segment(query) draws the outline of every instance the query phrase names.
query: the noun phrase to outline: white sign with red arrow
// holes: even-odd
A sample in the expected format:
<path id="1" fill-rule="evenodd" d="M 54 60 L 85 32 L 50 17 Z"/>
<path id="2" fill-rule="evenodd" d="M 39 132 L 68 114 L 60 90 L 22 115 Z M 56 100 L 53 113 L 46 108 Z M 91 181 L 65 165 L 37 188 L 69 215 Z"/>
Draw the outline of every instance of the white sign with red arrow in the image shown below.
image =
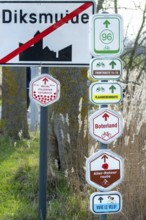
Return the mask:
<path id="1" fill-rule="evenodd" d="M 112 142 L 120 136 L 122 136 L 121 135 L 123 131 L 123 120 L 122 115 L 112 110 L 110 110 L 106 108 L 101 108 L 101 109 L 92 114 L 89 118 L 89 132 L 92 137 L 98 141 L 104 143 L 104 144 L 108 144 Z"/>
<path id="2" fill-rule="evenodd" d="M 60 82 L 51 76 L 47 74 L 42 74 L 42 75 L 31 80 L 30 85 L 30 93 L 29 91 L 30 99 L 31 99 L 37 103 L 44 107 L 49 105 L 59 100 L 60 96 Z"/>

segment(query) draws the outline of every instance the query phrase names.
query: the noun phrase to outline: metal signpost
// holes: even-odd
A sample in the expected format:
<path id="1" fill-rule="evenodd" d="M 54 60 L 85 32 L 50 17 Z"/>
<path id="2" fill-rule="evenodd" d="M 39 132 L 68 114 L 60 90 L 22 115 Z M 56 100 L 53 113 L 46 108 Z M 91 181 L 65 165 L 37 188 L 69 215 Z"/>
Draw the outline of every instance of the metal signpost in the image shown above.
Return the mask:
<path id="1" fill-rule="evenodd" d="M 40 76 L 33 78 L 30 82 L 30 92 L 29 90 L 30 99 L 35 102 L 41 106 L 40 119 L 40 156 L 39 177 L 39 220 L 45 220 L 46 218 L 46 195 L 47 175 L 47 161 L 48 153 L 47 155 L 48 143 L 48 105 L 50 105 L 59 100 L 60 96 L 60 85 L 59 81 L 54 78 L 46 73 L 48 72 L 48 68 L 43 66 L 42 70 L 42 74 Z"/>
<path id="2" fill-rule="evenodd" d="M 123 158 L 122 158 L 117 154 L 113 153 L 111 150 L 105 149 L 107 150 L 103 149 L 96 152 L 96 153 L 87 159 L 86 164 L 86 179 L 89 184 L 94 187 L 101 191 L 108 191 L 112 189 L 116 186 L 121 183 L 124 177 L 124 165 Z"/>
<path id="3" fill-rule="evenodd" d="M 122 208 L 122 197 L 120 193 L 116 191 L 111 191 L 113 192 L 103 192 L 93 193 L 90 197 L 90 210 L 95 214 L 112 214 L 120 212 Z"/>
<path id="4" fill-rule="evenodd" d="M 111 143 L 119 137 L 120 137 L 123 132 L 123 120 L 121 114 L 118 113 L 112 110 L 110 110 L 107 108 L 101 108 L 101 109 L 92 114 L 89 118 L 89 132 L 92 137 L 96 140 L 102 143 L 107 144 Z"/>
<path id="5" fill-rule="evenodd" d="M 102 104 L 116 104 L 120 102 L 122 100 L 123 96 L 122 88 L 120 84 L 118 83 L 104 83 L 102 82 L 100 83 L 95 82 L 91 84 L 89 88 L 89 98 L 92 103 L 96 105 Z"/>
<path id="6" fill-rule="evenodd" d="M 122 61 L 119 59 L 103 59 L 95 58 L 90 61 L 90 67 L 89 65 L 90 71 L 90 76 L 95 80 L 116 80 L 120 78 L 122 74 L 122 69 L 123 69 L 122 65 Z"/>
<path id="7" fill-rule="evenodd" d="M 100 14 L 95 14 L 90 18 L 89 45 L 91 55 L 94 57 L 90 62 L 89 71 L 91 78 L 95 80 L 101 80 L 101 82 L 92 83 L 89 88 L 89 98 L 92 103 L 96 105 L 101 105 L 101 110 L 98 111 L 92 114 L 89 119 L 89 129 L 90 135 L 98 141 L 100 141 L 100 150 L 94 155 L 87 159 L 86 166 L 87 171 L 86 176 L 87 182 L 92 186 L 102 191 L 108 191 L 120 183 L 124 176 L 124 170 L 123 159 L 119 155 L 115 154 L 107 149 L 107 144 L 110 143 L 116 139 L 122 134 L 123 128 L 123 123 L 122 116 L 118 113 L 107 109 L 107 104 L 118 104 L 122 99 L 123 94 L 120 84 L 116 83 L 107 83 L 107 80 L 116 80 L 120 78 L 122 74 L 122 62 L 118 57 L 123 51 L 123 25 L 122 16 L 115 14 L 110 14 L 106 13 Z M 90 210 L 95 214 L 99 214 L 99 220 L 107 220 L 107 213 L 116 213 L 121 211 L 122 205 L 122 196 L 117 192 L 112 192 L 104 193 L 93 193 L 90 198 Z M 113 200 L 116 202 L 115 205 L 111 205 Z"/>

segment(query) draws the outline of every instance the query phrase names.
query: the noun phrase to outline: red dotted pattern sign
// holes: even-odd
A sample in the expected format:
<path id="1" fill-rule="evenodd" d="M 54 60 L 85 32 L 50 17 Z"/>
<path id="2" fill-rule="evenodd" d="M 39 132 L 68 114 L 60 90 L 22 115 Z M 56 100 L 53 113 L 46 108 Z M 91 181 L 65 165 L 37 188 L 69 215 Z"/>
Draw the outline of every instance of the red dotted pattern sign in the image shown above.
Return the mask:
<path id="1" fill-rule="evenodd" d="M 49 105 L 57 101 L 60 97 L 60 85 L 59 81 L 54 78 L 51 76 L 47 74 L 42 74 L 42 75 L 31 80 L 30 85 L 30 98 L 37 103 L 44 107 Z"/>

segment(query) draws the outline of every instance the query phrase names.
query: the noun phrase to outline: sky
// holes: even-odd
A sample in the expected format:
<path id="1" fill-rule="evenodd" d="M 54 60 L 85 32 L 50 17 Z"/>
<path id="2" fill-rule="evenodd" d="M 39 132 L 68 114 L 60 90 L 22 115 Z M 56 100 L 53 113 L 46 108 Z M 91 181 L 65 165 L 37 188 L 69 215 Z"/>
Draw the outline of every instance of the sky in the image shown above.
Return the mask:
<path id="1" fill-rule="evenodd" d="M 138 31 L 142 21 L 142 16 L 144 8 L 145 3 L 146 5 L 146 0 L 118 0 L 118 7 L 122 8 L 120 10 L 119 8 L 118 14 L 119 14 L 123 17 L 124 29 L 124 33 L 125 37 L 127 32 L 128 35 L 128 38 L 133 39 Z M 128 25 L 128 33 L 126 30 Z M 138 7 L 139 5 L 141 9 L 138 9 Z"/>

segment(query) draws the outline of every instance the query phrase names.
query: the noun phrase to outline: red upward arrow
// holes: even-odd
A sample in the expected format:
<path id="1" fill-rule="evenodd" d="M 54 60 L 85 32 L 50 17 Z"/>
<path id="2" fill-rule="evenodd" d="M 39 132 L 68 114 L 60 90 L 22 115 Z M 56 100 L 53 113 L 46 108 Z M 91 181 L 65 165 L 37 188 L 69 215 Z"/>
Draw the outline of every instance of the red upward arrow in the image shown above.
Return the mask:
<path id="1" fill-rule="evenodd" d="M 105 160 L 109 158 L 105 155 L 103 155 L 101 159 L 104 159 L 104 163 L 107 161 Z"/>
<path id="2" fill-rule="evenodd" d="M 102 117 L 105 119 L 106 122 L 108 117 L 109 119 L 109 116 L 106 112 Z"/>
<path id="3" fill-rule="evenodd" d="M 47 78 L 45 78 L 41 81 L 43 81 L 46 86 L 46 82 L 49 81 Z"/>

